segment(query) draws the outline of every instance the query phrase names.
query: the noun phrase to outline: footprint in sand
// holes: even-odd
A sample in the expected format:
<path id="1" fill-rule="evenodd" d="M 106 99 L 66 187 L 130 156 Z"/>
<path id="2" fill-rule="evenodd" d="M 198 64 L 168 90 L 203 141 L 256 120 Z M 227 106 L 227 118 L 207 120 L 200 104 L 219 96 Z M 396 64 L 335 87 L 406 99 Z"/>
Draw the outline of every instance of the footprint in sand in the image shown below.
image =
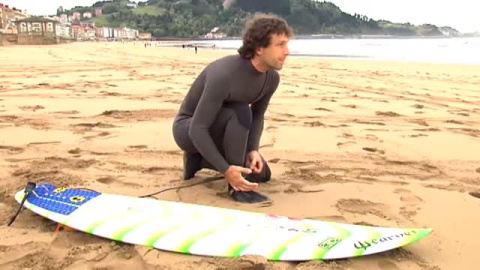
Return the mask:
<path id="1" fill-rule="evenodd" d="M 409 135 L 407 136 L 413 138 L 424 137 L 428 137 L 428 135 L 424 134 L 415 134 L 411 135 Z"/>
<path id="2" fill-rule="evenodd" d="M 19 154 L 25 151 L 24 150 L 24 149 L 20 147 L 10 146 L 0 145 L 0 150 L 6 150 L 8 154 Z"/>
<path id="3" fill-rule="evenodd" d="M 385 151 L 383 150 L 378 150 L 377 148 L 367 147 L 366 147 L 361 148 L 365 151 L 374 153 L 385 154 Z"/>
<path id="4" fill-rule="evenodd" d="M 402 269 L 400 268 L 394 263 L 388 260 L 380 260 L 379 262 L 378 260 L 378 265 L 379 269 L 384 270 L 398 270 Z"/>
<path id="5" fill-rule="evenodd" d="M 376 141 L 378 141 L 378 137 L 372 134 L 367 134 L 366 137 L 367 140 Z"/>
<path id="6" fill-rule="evenodd" d="M 326 125 L 319 121 L 312 121 L 310 122 L 304 122 L 305 127 L 306 126 L 313 127 L 325 126 Z"/>
<path id="7" fill-rule="evenodd" d="M 68 153 L 77 155 L 81 153 L 82 150 L 79 148 L 74 148 L 76 149 L 72 149 L 68 151 Z"/>
<path id="8" fill-rule="evenodd" d="M 448 120 L 444 122 L 446 123 L 450 123 L 460 125 L 464 125 L 466 124 L 460 121 L 454 120 Z"/>
<path id="9" fill-rule="evenodd" d="M 330 216 L 318 216 L 306 217 L 306 219 L 316 220 L 323 221 L 335 222 L 342 223 L 347 223 L 348 221 L 345 217 L 341 216 L 334 215 Z"/>
<path id="10" fill-rule="evenodd" d="M 345 142 L 341 142 L 337 143 L 337 147 L 340 149 L 345 148 L 349 146 L 351 146 L 357 144 L 355 141 L 349 141 Z"/>
<path id="11" fill-rule="evenodd" d="M 480 173 L 480 167 L 475 170 L 477 173 Z"/>
<path id="12" fill-rule="evenodd" d="M 270 163 L 271 163 L 275 164 L 279 162 L 280 160 L 280 158 L 273 158 L 267 161 Z"/>
<path id="13" fill-rule="evenodd" d="M 475 198 L 476 198 L 480 199 L 480 192 L 470 192 L 469 194 Z"/>
<path id="14" fill-rule="evenodd" d="M 423 126 L 429 126 L 429 125 L 425 120 L 421 119 L 413 119 L 411 120 L 407 120 L 408 122 L 416 124 Z"/>
<path id="15" fill-rule="evenodd" d="M 96 181 L 97 181 L 104 184 L 110 184 L 116 181 L 117 181 L 117 179 L 113 177 L 109 176 L 107 176 L 105 177 L 97 178 Z"/>
<path id="16" fill-rule="evenodd" d="M 322 111 L 332 112 L 332 110 L 320 107 L 316 108 L 315 109 L 315 110 Z"/>
<path id="17" fill-rule="evenodd" d="M 106 239 L 100 237 L 89 235 L 91 236 L 86 236 L 83 232 L 75 231 L 70 231 L 67 233 L 55 233 L 55 237 L 51 243 L 51 247 L 62 248 L 75 248 L 73 247 L 81 248 L 90 245 L 102 244 L 109 245 L 110 241 Z"/>
<path id="18" fill-rule="evenodd" d="M 2 265 L 3 269 L 32 269 L 36 267 L 41 268 L 44 267 L 39 267 L 42 260 L 48 261 L 46 253 L 47 254 L 49 246 L 46 242 L 34 241 L 30 241 L 24 244 L 8 245 L 4 245 L 0 246 L 0 251 L 4 254 L 0 260 L 0 264 Z"/>
<path id="19" fill-rule="evenodd" d="M 351 139 L 356 138 L 351 134 L 347 133 L 343 133 L 341 136 L 342 138 Z"/>
<path id="20" fill-rule="evenodd" d="M 69 111 L 57 111 L 52 113 L 59 114 L 77 114 L 80 112 L 75 110 L 71 110 Z"/>
<path id="21" fill-rule="evenodd" d="M 283 192 L 288 194 L 297 193 L 315 193 L 322 192 L 325 190 L 314 186 L 310 186 L 296 183 L 292 183 L 287 189 L 283 190 Z"/>
<path id="22" fill-rule="evenodd" d="M 404 269 L 402 268 L 394 268 L 398 265 L 393 266 L 391 261 L 398 262 L 408 262 L 416 264 L 419 268 L 414 269 L 426 269 L 433 270 L 440 269 L 438 266 L 428 263 L 421 257 L 403 248 L 398 248 L 391 250 L 385 252 L 373 255 L 381 258 L 386 258 L 383 260 L 379 261 L 378 266 L 382 269 L 388 270 L 391 269 Z"/>
<path id="23" fill-rule="evenodd" d="M 395 219 L 393 215 L 390 214 L 386 205 L 379 203 L 357 199 L 340 199 L 335 206 L 340 213 L 347 212 L 364 215 L 371 214 L 386 220 L 390 220 Z"/>
<path id="24" fill-rule="evenodd" d="M 401 116 L 400 114 L 393 112 L 389 111 L 385 112 L 377 111 L 376 114 L 378 116 L 396 117 Z"/>
<path id="25" fill-rule="evenodd" d="M 400 195 L 400 200 L 406 204 L 400 208 L 400 214 L 405 217 L 405 218 L 410 219 L 416 215 L 417 214 L 417 210 L 420 210 L 419 204 L 423 203 L 424 202 L 420 197 L 416 196 L 410 191 L 406 189 L 398 188 L 400 189 L 395 189 L 394 192 L 395 193 Z"/>
<path id="26" fill-rule="evenodd" d="M 34 111 L 43 109 L 46 108 L 40 105 L 35 105 L 37 106 L 19 106 L 20 109 L 24 111 Z"/>
<path id="27" fill-rule="evenodd" d="M 127 152 L 131 152 L 140 151 L 148 149 L 148 146 L 146 145 L 132 145 L 128 146 L 124 151 Z"/>

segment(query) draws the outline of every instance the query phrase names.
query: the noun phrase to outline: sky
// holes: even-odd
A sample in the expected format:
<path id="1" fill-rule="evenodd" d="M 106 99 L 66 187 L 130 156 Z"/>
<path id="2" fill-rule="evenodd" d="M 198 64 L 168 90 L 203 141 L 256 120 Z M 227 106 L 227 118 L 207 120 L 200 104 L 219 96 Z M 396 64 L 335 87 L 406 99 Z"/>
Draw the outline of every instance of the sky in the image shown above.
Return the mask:
<path id="1" fill-rule="evenodd" d="M 427 23 L 439 26 L 450 26 L 464 33 L 480 31 L 480 1 L 476 0 L 457 0 L 453 1 L 449 0 L 327 0 L 340 7 L 342 11 L 352 14 L 356 13 L 367 16 L 375 20 L 383 19 L 399 23 L 404 23 L 409 22 L 415 25 Z M 75 6 L 89 6 L 100 0 L 0 0 L 1 3 L 24 10 L 33 15 L 52 15 L 56 13 L 56 9 L 60 6 L 69 9 Z M 134 2 L 147 1 L 145 0 L 135 0 Z"/>
<path id="2" fill-rule="evenodd" d="M 453 1 L 449 0 L 327 0 L 338 6 L 342 11 L 352 14 L 356 13 L 367 16 L 375 20 L 382 19 L 398 23 L 404 23 L 409 22 L 416 25 L 428 23 L 438 26 L 449 26 L 454 28 L 463 33 L 480 31 L 480 1 L 476 0 L 457 0 Z"/>
<path id="3" fill-rule="evenodd" d="M 61 6 L 67 9 L 72 8 L 76 6 L 92 6 L 94 3 L 105 0 L 0 0 L 0 4 L 1 3 L 8 5 L 11 7 L 15 7 L 22 10 L 27 10 L 27 14 L 38 15 L 52 15 L 56 14 L 57 8 Z M 131 2 L 143 2 L 148 0 L 131 0 Z"/>

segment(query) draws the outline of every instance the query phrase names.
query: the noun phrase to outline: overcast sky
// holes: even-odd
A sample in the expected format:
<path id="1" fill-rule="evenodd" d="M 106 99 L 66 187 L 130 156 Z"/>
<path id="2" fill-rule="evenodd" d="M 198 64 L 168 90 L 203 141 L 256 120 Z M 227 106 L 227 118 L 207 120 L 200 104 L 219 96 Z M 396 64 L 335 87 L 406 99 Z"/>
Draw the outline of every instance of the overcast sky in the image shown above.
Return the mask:
<path id="1" fill-rule="evenodd" d="M 440 26 L 450 26 L 462 32 L 469 32 L 480 31 L 480 1 L 476 0 L 458 0 L 454 1 L 448 0 L 329 0 L 346 12 L 352 14 L 356 13 L 364 15 L 376 20 L 382 19 L 402 23 L 409 22 L 416 25 L 421 24 L 428 23 Z M 56 13 L 56 9 L 60 6 L 69 9 L 75 6 L 89 6 L 100 0 L 0 0 L 0 2 L 23 10 L 26 9 L 29 14 L 38 15 L 51 15 Z"/>
<path id="2" fill-rule="evenodd" d="M 1 3 L 23 10 L 27 10 L 28 13 L 34 15 L 51 15 L 55 14 L 58 7 L 62 6 L 67 9 L 72 8 L 76 6 L 91 6 L 95 3 L 104 0 L 0 0 L 0 4 Z M 148 0 L 134 0 L 130 2 L 143 2 Z"/>
<path id="3" fill-rule="evenodd" d="M 328 0 L 337 5 L 343 11 L 352 14 L 356 13 L 364 15 L 375 20 L 383 19 L 395 22 L 402 23 L 409 22 L 416 25 L 428 23 L 438 26 L 450 26 L 462 32 L 471 32 L 480 31 L 480 1 L 476 0 L 457 0 L 453 1 L 449 0 Z"/>

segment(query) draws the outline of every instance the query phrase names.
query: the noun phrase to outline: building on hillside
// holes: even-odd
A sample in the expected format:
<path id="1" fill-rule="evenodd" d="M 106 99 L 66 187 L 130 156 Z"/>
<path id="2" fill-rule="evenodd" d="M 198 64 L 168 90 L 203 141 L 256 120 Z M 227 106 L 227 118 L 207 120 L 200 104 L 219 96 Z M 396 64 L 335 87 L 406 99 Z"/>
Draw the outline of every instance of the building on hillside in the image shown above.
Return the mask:
<path id="1" fill-rule="evenodd" d="M 84 27 L 85 31 L 84 40 L 95 40 L 96 38 L 96 29 L 91 27 Z"/>
<path id="2" fill-rule="evenodd" d="M 92 18 L 92 13 L 90 12 L 84 12 L 83 14 L 83 18 L 87 19 Z"/>
<path id="3" fill-rule="evenodd" d="M 0 3 L 0 32 L 3 33 L 9 33 L 16 34 L 17 32 L 16 21 L 22 19 L 28 18 L 29 17 L 27 13 L 19 9 Z"/>
<path id="4" fill-rule="evenodd" d="M 102 16 L 102 8 L 96 8 L 95 11 L 95 17 L 99 17 Z"/>
<path id="5" fill-rule="evenodd" d="M 122 28 L 114 28 L 114 37 L 117 39 L 126 39 L 127 37 L 127 32 Z"/>
<path id="6" fill-rule="evenodd" d="M 141 33 L 138 35 L 138 39 L 141 40 L 151 40 L 152 38 L 152 37 L 151 33 Z"/>
<path id="7" fill-rule="evenodd" d="M 72 34 L 74 39 L 78 41 L 84 40 L 85 38 L 85 28 L 83 26 L 79 25 L 72 25 L 71 28 Z"/>
<path id="8" fill-rule="evenodd" d="M 126 33 L 126 38 L 132 40 L 137 39 L 139 31 L 135 29 L 129 29 L 131 28 L 124 27 L 124 29 Z"/>
<path id="9" fill-rule="evenodd" d="M 204 38 L 211 39 L 218 39 L 225 38 L 227 35 L 223 33 L 219 32 L 219 27 L 215 27 L 208 33 L 204 35 Z"/>
<path id="10" fill-rule="evenodd" d="M 61 37 L 67 39 L 72 39 L 73 37 L 72 29 L 70 25 L 66 24 L 65 24 L 60 23 L 56 24 L 56 36 Z"/>
<path id="11" fill-rule="evenodd" d="M 113 28 L 105 27 L 97 27 L 96 30 L 96 35 L 98 38 L 105 39 L 109 39 L 114 37 L 114 30 Z"/>
<path id="12" fill-rule="evenodd" d="M 75 12 L 71 15 L 73 15 L 73 20 L 76 21 L 80 21 L 81 19 L 81 14 L 79 12 Z"/>
<path id="13" fill-rule="evenodd" d="M 67 14 L 61 14 L 59 18 L 60 23 L 65 24 L 69 22 L 68 19 L 68 18 Z"/>
<path id="14" fill-rule="evenodd" d="M 95 22 L 91 22 L 84 21 L 80 22 L 80 25 L 84 27 L 96 28 L 95 27 Z"/>

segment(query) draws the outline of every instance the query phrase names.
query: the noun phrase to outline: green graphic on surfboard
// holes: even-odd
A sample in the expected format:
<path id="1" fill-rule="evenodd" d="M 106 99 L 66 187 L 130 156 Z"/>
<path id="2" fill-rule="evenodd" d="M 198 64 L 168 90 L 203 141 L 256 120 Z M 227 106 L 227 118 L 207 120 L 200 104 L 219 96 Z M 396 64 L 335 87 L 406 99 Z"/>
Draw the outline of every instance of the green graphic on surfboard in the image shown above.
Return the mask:
<path id="1" fill-rule="evenodd" d="M 294 261 L 336 259 L 369 255 L 393 249 L 416 242 L 431 233 L 432 229 L 412 228 L 393 228 L 365 226 L 305 219 L 299 219 L 237 210 L 135 197 L 89 191 L 80 189 L 68 189 L 45 183 L 37 185 L 25 202 L 25 207 L 38 214 L 59 223 L 83 232 L 127 243 L 147 246 L 163 250 L 196 255 L 226 257 L 236 257 L 244 255 L 260 255 L 272 261 Z M 20 203 L 24 196 L 24 190 L 19 190 L 14 197 Z"/>

